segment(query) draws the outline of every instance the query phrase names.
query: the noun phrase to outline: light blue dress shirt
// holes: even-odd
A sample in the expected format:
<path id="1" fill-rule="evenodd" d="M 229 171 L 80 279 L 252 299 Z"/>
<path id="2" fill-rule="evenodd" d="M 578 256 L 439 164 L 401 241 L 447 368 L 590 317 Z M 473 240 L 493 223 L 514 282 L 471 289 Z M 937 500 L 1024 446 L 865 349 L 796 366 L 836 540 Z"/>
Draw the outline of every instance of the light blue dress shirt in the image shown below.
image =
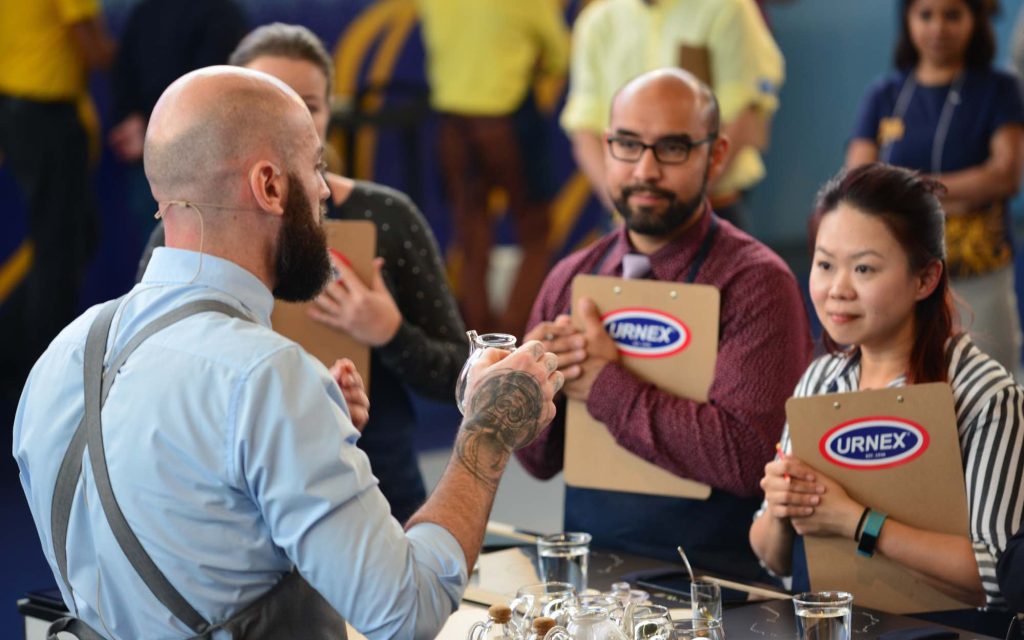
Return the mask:
<path id="1" fill-rule="evenodd" d="M 405 532 L 391 514 L 366 457 L 355 445 L 359 435 L 351 423 L 345 401 L 326 368 L 294 343 L 270 330 L 271 292 L 254 275 L 229 261 L 182 250 L 157 248 L 141 283 L 132 290 L 113 324 L 107 363 L 144 324 L 192 300 L 214 297 L 246 312 L 252 322 L 212 313 L 190 317 L 148 338 L 122 367 L 102 412 L 105 447 L 113 489 L 125 517 L 156 564 L 196 610 L 212 623 L 223 621 L 270 589 L 293 565 L 358 630 L 371 638 L 432 638 L 459 601 L 467 580 L 464 554 L 454 537 L 439 525 L 421 524 Z M 182 638 L 191 633 L 158 602 L 126 560 L 105 519 L 86 454 L 67 534 L 70 588 L 56 578 L 68 607 L 93 628 L 114 638 Z M 88 329 L 99 308 L 94 306 L 60 333 L 34 367 L 18 404 L 12 446 L 45 555 L 57 577 L 50 525 L 52 495 L 59 466 L 83 411 L 83 349 Z"/>

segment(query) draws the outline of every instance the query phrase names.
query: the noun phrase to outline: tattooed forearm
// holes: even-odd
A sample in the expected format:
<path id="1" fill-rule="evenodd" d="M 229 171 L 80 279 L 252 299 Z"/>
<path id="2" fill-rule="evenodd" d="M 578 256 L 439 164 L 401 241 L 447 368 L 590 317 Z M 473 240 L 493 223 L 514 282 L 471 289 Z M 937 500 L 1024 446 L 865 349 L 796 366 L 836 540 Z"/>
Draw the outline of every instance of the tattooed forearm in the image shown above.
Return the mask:
<path id="1" fill-rule="evenodd" d="M 471 398 L 466 419 L 455 442 L 455 454 L 460 463 L 483 483 L 496 488 L 511 453 L 532 442 L 546 423 L 542 422 L 545 399 L 540 383 L 532 376 L 519 370 L 492 374 L 480 382 Z"/>

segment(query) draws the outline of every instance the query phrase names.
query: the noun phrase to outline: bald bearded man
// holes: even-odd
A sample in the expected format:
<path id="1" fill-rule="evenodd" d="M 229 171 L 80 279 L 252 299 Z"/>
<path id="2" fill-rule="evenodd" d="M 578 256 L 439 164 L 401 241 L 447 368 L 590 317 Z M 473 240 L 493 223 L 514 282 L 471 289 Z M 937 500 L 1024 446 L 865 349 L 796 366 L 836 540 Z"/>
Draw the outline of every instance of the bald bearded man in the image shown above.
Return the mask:
<path id="1" fill-rule="evenodd" d="M 647 72 L 628 82 L 613 99 L 609 127 L 605 137 L 605 175 L 610 197 L 626 224 L 560 262 L 551 271 L 534 306 L 526 338 L 542 338 L 549 349 L 558 354 L 566 376 L 565 397 L 584 402 L 589 415 L 601 423 L 620 446 L 675 475 L 710 485 L 713 490 L 706 501 L 567 486 L 565 501 L 565 529 L 591 532 L 596 546 L 674 561 L 680 544 L 697 567 L 745 580 L 767 578 L 750 548 L 746 530 L 761 501 L 760 479 L 785 422 L 784 406 L 809 359 L 812 345 L 799 287 L 785 263 L 763 244 L 716 216 L 707 197 L 707 187 L 725 168 L 729 141 L 721 135 L 717 101 L 710 88 L 684 69 L 669 68 Z M 675 396 L 628 370 L 593 301 L 583 300 L 574 311 L 583 328 L 579 332 L 565 315 L 571 299 L 573 277 L 580 273 L 707 285 L 720 291 L 718 355 L 707 403 Z M 538 439 L 517 454 L 527 471 L 548 479 L 562 469 L 565 445 L 565 420 L 559 420 Z"/>
<path id="2" fill-rule="evenodd" d="M 330 272 L 316 204 L 327 198 L 317 131 L 299 96 L 271 76 L 235 67 L 213 67 L 188 74 L 167 88 L 153 112 L 143 154 L 146 172 L 166 223 L 167 248 L 157 249 L 141 282 L 123 298 L 88 310 L 59 335 L 35 366 L 21 398 L 14 427 L 14 451 L 42 544 L 66 604 L 76 618 L 58 624 L 84 637 L 344 638 L 344 619 L 370 638 L 432 638 L 459 600 L 476 557 L 500 475 L 513 450 L 529 443 L 554 415 L 552 396 L 562 384 L 555 357 L 531 342 L 506 358 L 493 351 L 473 373 L 471 397 L 450 464 L 433 495 L 403 529 L 392 517 L 357 441 L 346 398 L 357 406 L 364 398 L 348 372 L 327 369 L 269 327 L 273 297 L 297 301 L 315 296 Z"/>

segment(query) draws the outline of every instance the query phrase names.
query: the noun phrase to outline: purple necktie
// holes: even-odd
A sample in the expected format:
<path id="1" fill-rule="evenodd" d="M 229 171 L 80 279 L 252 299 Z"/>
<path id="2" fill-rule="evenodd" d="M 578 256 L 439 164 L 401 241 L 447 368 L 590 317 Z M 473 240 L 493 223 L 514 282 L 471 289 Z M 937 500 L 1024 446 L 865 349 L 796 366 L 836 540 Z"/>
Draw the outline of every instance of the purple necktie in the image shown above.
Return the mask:
<path id="1" fill-rule="evenodd" d="M 622 267 L 623 265 L 623 278 L 628 279 L 639 279 L 644 278 L 651 272 L 651 265 L 649 257 L 647 255 L 635 253 L 628 253 L 623 258 Z"/>

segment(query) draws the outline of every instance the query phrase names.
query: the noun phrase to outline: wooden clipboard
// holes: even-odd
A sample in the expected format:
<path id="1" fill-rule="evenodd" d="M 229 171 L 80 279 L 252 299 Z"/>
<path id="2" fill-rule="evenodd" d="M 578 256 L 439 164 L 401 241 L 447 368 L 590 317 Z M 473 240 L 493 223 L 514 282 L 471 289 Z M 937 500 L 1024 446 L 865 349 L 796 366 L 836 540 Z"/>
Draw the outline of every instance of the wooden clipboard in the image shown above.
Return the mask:
<path id="1" fill-rule="evenodd" d="M 339 358 L 346 357 L 352 360 L 363 379 L 368 394 L 370 377 L 370 349 L 347 334 L 321 324 L 308 316 L 307 309 L 315 303 L 292 303 L 276 301 L 271 316 L 272 325 L 275 331 L 297 342 L 311 355 L 319 360 L 328 368 Z M 327 236 L 328 246 L 338 251 L 348 258 L 354 271 L 364 283 L 372 283 L 373 269 L 373 260 L 376 254 L 376 227 L 371 221 L 357 220 L 325 220 L 323 226 Z"/>
<path id="2" fill-rule="evenodd" d="M 678 50 L 678 63 L 680 67 L 689 72 L 710 87 L 714 88 L 711 70 L 711 54 L 707 47 L 696 47 L 688 45 L 679 45 Z"/>
<path id="3" fill-rule="evenodd" d="M 606 328 L 619 341 L 622 365 L 642 379 L 669 393 L 705 403 L 714 375 L 717 355 L 721 293 L 713 286 L 587 275 L 579 275 L 573 280 L 572 303 L 585 296 L 594 300 L 604 319 Z M 710 495 L 710 486 L 677 476 L 619 446 L 603 424 L 591 417 L 583 402 L 569 400 L 567 404 L 564 471 L 566 483 L 577 487 L 706 500 Z M 673 319 L 682 325 L 680 345 L 662 341 L 665 330 L 648 328 L 660 324 L 671 325 Z M 643 330 L 644 319 L 651 320 Z M 580 327 L 579 318 L 573 320 Z"/>
<path id="4" fill-rule="evenodd" d="M 968 537 L 969 527 L 967 502 L 953 397 L 947 383 L 931 383 L 895 388 L 789 399 L 786 408 L 794 455 L 839 482 L 852 498 L 905 524 L 932 531 Z M 912 613 L 966 608 L 972 606 L 945 595 L 894 562 L 876 553 L 871 559 L 857 555 L 854 540 L 808 536 L 804 539 L 812 589 L 852 591 L 856 604 L 893 613 Z M 921 446 L 914 452 L 915 429 L 924 432 L 915 436 Z M 898 434 L 905 431 L 910 433 L 899 439 Z"/>

